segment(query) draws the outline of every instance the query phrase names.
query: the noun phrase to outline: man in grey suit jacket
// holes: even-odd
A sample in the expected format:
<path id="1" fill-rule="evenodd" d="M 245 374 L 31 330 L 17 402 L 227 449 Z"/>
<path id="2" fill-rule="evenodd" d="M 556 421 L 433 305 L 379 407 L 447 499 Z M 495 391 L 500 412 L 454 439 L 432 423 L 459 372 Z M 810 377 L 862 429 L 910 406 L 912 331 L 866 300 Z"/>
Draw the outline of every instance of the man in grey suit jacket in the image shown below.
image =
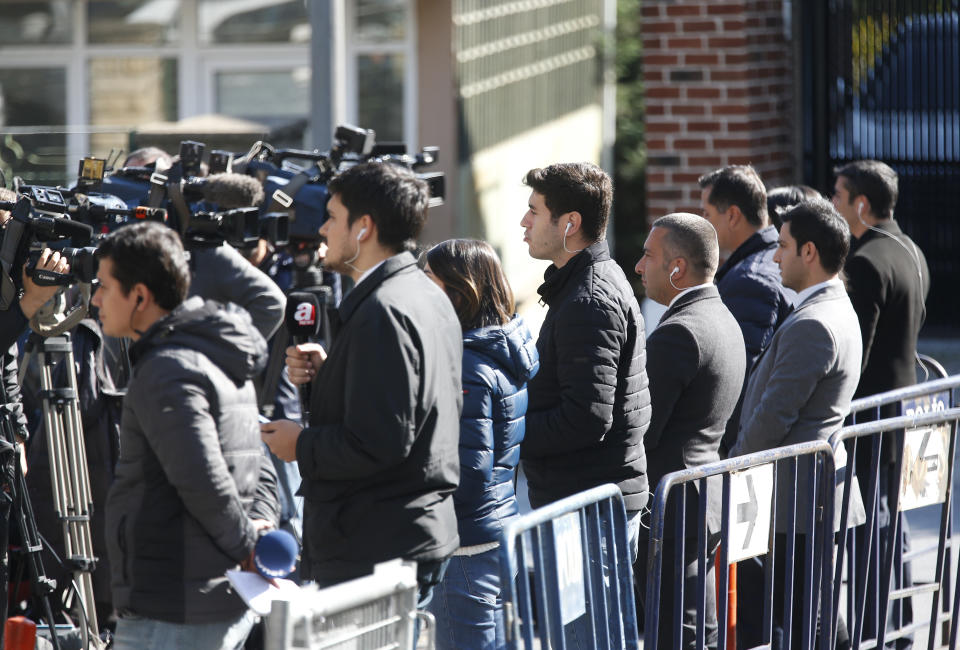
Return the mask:
<path id="1" fill-rule="evenodd" d="M 768 348 L 761 353 L 748 380 L 737 441 L 731 451 L 731 457 L 812 440 L 824 440 L 841 428 L 859 379 L 862 348 L 858 320 L 839 276 L 849 249 L 849 227 L 829 202 L 820 198 L 802 202 L 784 214 L 775 261 L 779 264 L 783 284 L 799 293 L 794 311 L 777 330 Z M 782 481 L 778 490 L 778 512 L 785 512 L 787 501 L 796 492 L 798 533 L 807 533 L 801 523 L 806 521 L 809 504 L 803 474 L 807 468 L 800 463 L 796 490 Z M 745 612 L 739 635 L 747 648 L 764 643 L 755 612 Z M 763 573 L 757 562 L 741 562 L 739 584 L 759 586 L 757 597 L 762 598 Z M 778 586 L 783 583 L 785 535 L 776 535 L 774 570 Z M 774 599 L 775 626 L 782 628 L 783 592 L 775 588 Z M 800 643 L 800 615 L 794 615 L 792 644 Z M 740 594 L 745 607 L 755 609 L 757 600 Z M 795 572 L 802 576 L 803 553 L 797 553 Z M 778 517 L 777 531 L 785 530 L 782 519 Z M 846 460 L 837 458 L 837 466 L 842 467 Z"/>
<path id="2" fill-rule="evenodd" d="M 635 270 L 642 275 L 649 298 L 670 306 L 648 339 L 646 368 L 650 383 L 652 421 L 644 439 L 651 490 L 665 474 L 719 460 L 718 449 L 728 421 L 738 401 L 745 372 L 746 356 L 742 331 L 712 281 L 718 265 L 719 250 L 716 230 L 707 220 L 692 214 L 670 214 L 655 221 Z M 719 540 L 722 486 L 718 478 L 708 482 L 706 526 L 708 530 L 706 647 L 716 648 L 717 636 L 714 597 L 714 550 Z M 691 538 L 685 546 L 685 599 L 682 648 L 696 647 L 696 623 L 697 543 Z M 661 648 L 672 647 L 674 580 L 666 579 L 662 581 Z M 698 529 L 698 490 L 687 488 L 685 535 L 695 539 Z M 643 544 L 636 567 L 639 584 L 646 583 L 647 549 Z M 664 569 L 668 574 L 675 562 L 673 543 L 664 545 Z M 672 499 L 667 511 L 673 514 Z"/>
<path id="3" fill-rule="evenodd" d="M 784 285 L 797 291 L 798 297 L 794 310 L 777 331 L 768 347 L 758 358 L 748 382 L 737 441 L 731 451 L 732 456 L 808 441 L 826 439 L 842 426 L 859 379 L 862 348 L 858 320 L 839 275 L 849 248 L 849 228 L 828 201 L 815 199 L 800 204 L 784 214 L 775 261 L 779 264 Z"/>

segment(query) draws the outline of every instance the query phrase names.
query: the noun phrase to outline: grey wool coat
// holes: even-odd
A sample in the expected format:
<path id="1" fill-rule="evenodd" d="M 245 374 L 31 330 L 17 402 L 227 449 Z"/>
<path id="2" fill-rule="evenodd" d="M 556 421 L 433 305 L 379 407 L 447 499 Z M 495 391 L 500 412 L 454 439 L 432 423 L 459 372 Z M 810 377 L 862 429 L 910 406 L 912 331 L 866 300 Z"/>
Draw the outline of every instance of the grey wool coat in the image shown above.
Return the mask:
<path id="1" fill-rule="evenodd" d="M 860 378 L 862 346 L 858 319 L 841 282 L 834 282 L 816 291 L 794 310 L 775 333 L 770 344 L 759 356 L 748 379 L 737 440 L 729 455 L 736 456 L 809 441 L 826 440 L 841 428 Z M 798 466 L 797 497 L 798 532 L 806 532 L 800 523 L 807 520 L 802 515 L 810 508 L 804 462 Z M 787 501 L 793 490 L 787 486 L 788 481 L 781 479 L 778 491 L 778 512 L 785 513 Z M 851 523 L 863 522 L 863 508 L 858 489 L 853 495 Z M 842 469 L 847 461 L 842 446 L 836 460 L 838 469 Z M 838 470 L 837 484 L 842 486 L 843 472 Z M 778 530 L 784 528 L 782 516 L 778 516 Z"/>
<path id="2" fill-rule="evenodd" d="M 647 367 L 652 405 L 651 425 L 644 438 L 651 490 L 655 490 L 661 478 L 668 473 L 719 461 L 719 445 L 739 396 L 745 372 L 746 357 L 744 341 L 739 325 L 721 299 L 717 287 L 710 286 L 696 289 L 680 297 L 667 311 L 647 341 Z M 720 476 L 708 480 L 707 526 L 710 533 L 720 532 L 722 487 Z M 696 536 L 699 483 L 694 483 L 694 489 L 687 490 L 686 536 Z M 667 534 L 673 536 L 671 526 Z"/>

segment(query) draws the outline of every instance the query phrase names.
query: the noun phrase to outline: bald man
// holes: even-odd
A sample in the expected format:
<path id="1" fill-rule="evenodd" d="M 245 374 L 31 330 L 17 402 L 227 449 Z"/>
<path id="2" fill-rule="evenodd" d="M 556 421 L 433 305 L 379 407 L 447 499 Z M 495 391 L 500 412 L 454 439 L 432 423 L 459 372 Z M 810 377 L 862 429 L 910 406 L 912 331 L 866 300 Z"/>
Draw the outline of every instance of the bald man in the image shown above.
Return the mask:
<path id="1" fill-rule="evenodd" d="M 716 231 L 708 221 L 694 214 L 674 213 L 656 220 L 644 246 L 644 254 L 636 268 L 651 299 L 670 306 L 647 341 L 647 365 L 652 406 L 651 425 L 644 439 L 652 491 L 665 474 L 719 460 L 719 445 L 737 403 L 746 370 L 746 352 L 740 326 L 721 299 L 713 278 L 718 266 L 719 249 Z M 720 539 L 721 486 L 718 478 L 708 480 L 707 530 L 710 550 L 708 554 L 706 646 L 716 648 L 718 631 L 715 617 L 713 551 Z M 683 649 L 696 646 L 696 621 L 697 543 L 691 539 L 686 545 L 683 629 Z M 660 647 L 672 647 L 672 610 L 674 581 L 666 578 L 661 583 Z M 695 489 L 687 491 L 685 536 L 695 537 L 698 525 L 698 497 Z M 644 585 L 646 576 L 646 544 L 642 544 L 635 570 Z M 664 567 L 668 575 L 674 565 L 673 544 L 664 544 Z"/>

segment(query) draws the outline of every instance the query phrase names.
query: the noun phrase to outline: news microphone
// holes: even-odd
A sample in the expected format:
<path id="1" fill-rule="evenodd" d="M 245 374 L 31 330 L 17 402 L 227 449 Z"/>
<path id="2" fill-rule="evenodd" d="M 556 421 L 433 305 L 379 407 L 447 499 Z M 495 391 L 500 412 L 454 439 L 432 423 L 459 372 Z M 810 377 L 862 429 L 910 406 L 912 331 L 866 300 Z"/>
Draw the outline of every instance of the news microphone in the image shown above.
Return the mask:
<path id="1" fill-rule="evenodd" d="M 293 535 L 284 530 L 271 530 L 260 537 L 256 543 L 254 553 L 254 565 L 258 573 L 263 577 L 269 579 L 286 577 L 295 569 L 299 550 L 297 542 Z"/>
<path id="2" fill-rule="evenodd" d="M 264 191 L 261 182 L 251 176 L 234 173 L 221 173 L 202 178 L 191 179 L 185 182 L 183 190 L 186 197 L 192 200 L 199 198 L 215 204 L 222 210 L 259 206 L 264 200 Z"/>
<path id="3" fill-rule="evenodd" d="M 318 336 L 320 321 L 320 304 L 316 295 L 308 292 L 291 292 L 287 298 L 285 321 L 286 327 L 296 345 L 308 342 L 311 337 Z M 310 391 L 311 382 L 298 385 L 300 395 L 302 420 L 304 427 L 309 424 Z"/>

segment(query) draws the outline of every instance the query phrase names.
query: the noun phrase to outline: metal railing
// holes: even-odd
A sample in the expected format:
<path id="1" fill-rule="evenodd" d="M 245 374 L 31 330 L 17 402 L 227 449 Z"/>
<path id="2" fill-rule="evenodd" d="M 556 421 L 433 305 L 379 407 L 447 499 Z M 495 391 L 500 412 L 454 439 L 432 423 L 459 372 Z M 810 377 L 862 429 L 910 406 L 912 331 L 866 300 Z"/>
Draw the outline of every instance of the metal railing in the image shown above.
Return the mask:
<path id="1" fill-rule="evenodd" d="M 876 648 L 926 627 L 928 634 L 928 648 L 934 648 L 938 624 L 956 620 L 956 612 L 951 613 L 950 571 L 953 542 L 951 515 L 953 469 L 955 460 L 957 421 L 960 417 L 960 408 L 945 408 L 952 403 L 952 390 L 960 384 L 960 377 L 950 377 L 858 400 L 857 405 L 861 413 L 890 404 L 917 403 L 917 408 L 902 408 L 911 414 L 846 427 L 832 436 L 830 442 L 836 453 L 843 447 L 847 454 L 846 475 L 841 503 L 841 525 L 833 584 L 835 600 L 839 598 L 844 568 L 847 576 L 846 616 L 848 625 L 852 623 L 851 648 Z M 904 553 L 902 531 L 904 510 L 940 504 L 938 541 L 936 546 Z M 847 524 L 851 490 L 858 473 L 862 473 L 860 487 L 867 483 L 863 498 L 866 511 L 866 524 L 859 535 L 853 535 Z M 909 584 L 904 565 L 919 554 L 937 553 L 933 582 Z M 914 622 L 904 620 L 904 605 L 896 602 L 924 593 L 932 593 L 930 618 Z M 841 608 L 839 602 L 833 613 L 832 626 L 836 637 Z M 941 637 L 951 636 L 951 647 L 955 647 L 956 630 L 945 627 Z M 889 506 L 889 523 L 881 525 L 881 518 Z"/>
<path id="2" fill-rule="evenodd" d="M 396 560 L 375 566 L 374 574 L 325 588 L 305 588 L 301 597 L 291 601 L 275 600 L 265 624 L 265 647 L 269 650 L 324 650 L 328 649 L 371 650 L 385 648 L 412 650 L 414 645 L 418 588 L 415 564 Z M 432 637 L 425 647 L 432 648 Z"/>
<path id="3" fill-rule="evenodd" d="M 765 554 L 763 586 L 764 602 L 750 604 L 759 611 L 762 606 L 762 644 L 770 644 L 774 619 L 774 590 L 780 588 L 785 595 L 781 623 L 785 635 L 784 647 L 813 648 L 818 612 L 832 612 L 832 529 L 825 528 L 825 522 L 834 522 L 835 469 L 833 451 L 826 441 L 816 441 L 768 450 L 668 474 L 660 481 L 654 498 L 647 569 L 644 646 L 650 648 L 682 646 L 684 600 L 696 601 L 696 648 L 705 648 L 706 621 L 708 548 L 707 507 L 710 477 L 719 477 L 722 482 L 722 505 L 719 553 L 717 562 L 719 581 L 717 619 L 726 622 L 728 613 L 728 567 L 732 562 Z M 661 577 L 669 497 L 676 490 L 674 529 L 677 563 L 685 562 L 687 489 L 695 485 L 698 495 L 697 532 L 697 586 L 692 598 L 685 599 L 683 579 L 675 588 L 673 610 L 665 616 L 660 606 Z M 784 585 L 774 585 L 775 531 L 784 529 Z M 660 644 L 660 624 L 667 620 L 673 631 L 673 645 Z M 795 558 L 803 557 L 802 588 L 794 589 Z M 727 625 L 718 625 L 718 649 L 727 647 Z M 806 533 L 801 557 L 797 555 L 795 544 L 798 531 Z M 790 637 L 795 627 L 801 630 L 801 644 L 791 646 Z M 799 508 L 797 493 L 800 486 L 805 487 L 806 508 Z M 799 625 L 794 623 L 794 600 L 802 600 Z M 824 624 L 820 633 L 821 644 L 830 638 L 830 626 Z M 682 566 L 671 578 L 684 573 Z M 799 460 L 809 458 L 802 469 Z M 738 495 L 733 504 L 733 491 Z"/>
<path id="4" fill-rule="evenodd" d="M 597 649 L 616 648 L 639 649 L 631 554 L 628 548 L 626 512 L 620 490 L 614 485 L 603 485 L 569 497 L 524 515 L 507 526 L 501 537 L 500 556 L 502 595 L 508 647 L 532 649 L 536 647 L 562 650 L 573 647 Z M 526 557 L 532 557 L 532 575 L 527 576 Z"/>

